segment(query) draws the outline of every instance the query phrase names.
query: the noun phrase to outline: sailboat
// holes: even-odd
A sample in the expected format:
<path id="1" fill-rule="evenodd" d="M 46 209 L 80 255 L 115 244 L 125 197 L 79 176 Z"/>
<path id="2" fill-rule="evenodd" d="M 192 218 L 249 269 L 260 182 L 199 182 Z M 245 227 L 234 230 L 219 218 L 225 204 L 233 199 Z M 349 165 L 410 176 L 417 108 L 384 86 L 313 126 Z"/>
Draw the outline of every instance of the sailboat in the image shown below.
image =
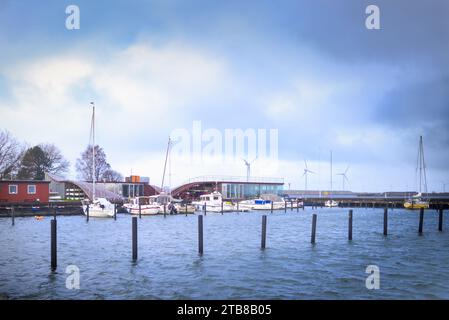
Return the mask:
<path id="1" fill-rule="evenodd" d="M 332 150 L 330 153 L 330 189 L 330 197 L 332 197 L 332 177 L 333 173 L 332 172 Z M 336 201 L 332 199 L 330 199 L 325 202 L 325 207 L 330 207 L 330 208 L 334 207 L 338 207 L 339 203 Z"/>
<path id="2" fill-rule="evenodd" d="M 86 216 L 88 212 L 90 217 L 107 218 L 114 216 L 114 205 L 105 198 L 96 198 L 95 185 L 96 180 L 95 173 L 95 106 L 93 102 L 91 102 L 92 108 L 91 134 L 92 142 L 92 202 L 87 202 L 83 203 L 83 211 Z"/>
<path id="3" fill-rule="evenodd" d="M 419 169 L 419 182 L 418 193 L 412 196 L 411 198 L 404 202 L 404 207 L 407 209 L 429 209 L 429 201 L 423 199 L 422 195 L 422 191 L 423 191 L 422 187 L 424 187 L 424 192 L 427 193 L 427 185 L 426 170 L 424 156 L 423 141 L 422 136 L 420 136 L 419 147 L 418 151 L 417 172 Z"/>

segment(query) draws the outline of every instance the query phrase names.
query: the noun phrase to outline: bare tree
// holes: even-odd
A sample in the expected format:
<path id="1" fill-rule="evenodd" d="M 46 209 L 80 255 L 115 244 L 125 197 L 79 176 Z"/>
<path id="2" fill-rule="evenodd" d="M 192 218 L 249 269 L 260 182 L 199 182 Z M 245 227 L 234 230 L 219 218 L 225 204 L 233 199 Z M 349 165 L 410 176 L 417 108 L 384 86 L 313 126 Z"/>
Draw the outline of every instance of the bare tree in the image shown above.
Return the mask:
<path id="1" fill-rule="evenodd" d="M 7 131 L 0 131 L 0 179 L 4 179 L 8 176 L 13 175 L 18 169 L 19 163 L 24 151 L 24 147 Z"/>
<path id="2" fill-rule="evenodd" d="M 103 180 L 108 181 L 114 182 L 118 182 L 123 181 L 123 176 L 118 172 L 111 169 L 107 170 L 106 170 L 103 175 Z"/>
<path id="3" fill-rule="evenodd" d="M 69 168 L 70 164 L 62 155 L 60 150 L 56 146 L 52 144 L 40 144 L 39 146 L 43 151 L 46 155 L 48 163 L 47 166 L 46 171 L 50 173 L 57 174 L 62 174 L 67 172 Z"/>
<path id="4" fill-rule="evenodd" d="M 106 159 L 106 155 L 103 149 L 97 145 L 95 145 L 95 177 L 96 181 L 109 180 L 110 177 L 114 182 L 118 178 L 115 171 L 112 170 L 110 165 Z M 92 153 L 92 146 L 88 146 L 85 151 L 81 154 L 81 158 L 77 158 L 76 167 L 77 173 L 79 178 L 90 182 L 93 178 L 92 171 L 93 164 Z"/>
<path id="5" fill-rule="evenodd" d="M 46 172 L 57 174 L 61 174 L 67 171 L 69 162 L 63 158 L 58 148 L 50 144 L 41 144 L 28 149 L 24 154 L 20 162 L 20 167 L 18 171 L 17 178 L 22 179 L 43 180 Z"/>

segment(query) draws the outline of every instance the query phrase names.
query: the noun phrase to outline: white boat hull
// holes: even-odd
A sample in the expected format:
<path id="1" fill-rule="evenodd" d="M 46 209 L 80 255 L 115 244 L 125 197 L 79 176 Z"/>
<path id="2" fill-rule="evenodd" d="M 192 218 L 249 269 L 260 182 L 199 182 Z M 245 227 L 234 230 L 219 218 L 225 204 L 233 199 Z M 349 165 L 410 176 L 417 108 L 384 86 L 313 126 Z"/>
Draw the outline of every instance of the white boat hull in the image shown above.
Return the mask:
<path id="1" fill-rule="evenodd" d="M 206 212 L 217 212 L 221 213 L 222 209 L 221 205 L 212 205 L 208 204 L 210 205 L 206 205 Z M 229 205 L 225 205 L 224 203 L 223 208 L 223 212 L 230 212 L 234 211 L 234 207 Z M 204 204 L 195 204 L 195 207 L 196 211 L 204 211 Z"/>
<path id="2" fill-rule="evenodd" d="M 90 207 L 89 210 L 89 217 L 100 218 L 110 218 L 114 216 L 114 214 L 113 210 L 109 209 L 96 208 Z M 84 213 L 87 217 L 87 211 L 85 207 L 84 209 Z"/>
<path id="3" fill-rule="evenodd" d="M 141 215 L 156 215 L 160 212 L 160 208 L 158 207 L 141 207 L 140 212 Z M 128 208 L 128 213 L 132 214 L 133 215 L 139 215 L 139 208 Z"/>

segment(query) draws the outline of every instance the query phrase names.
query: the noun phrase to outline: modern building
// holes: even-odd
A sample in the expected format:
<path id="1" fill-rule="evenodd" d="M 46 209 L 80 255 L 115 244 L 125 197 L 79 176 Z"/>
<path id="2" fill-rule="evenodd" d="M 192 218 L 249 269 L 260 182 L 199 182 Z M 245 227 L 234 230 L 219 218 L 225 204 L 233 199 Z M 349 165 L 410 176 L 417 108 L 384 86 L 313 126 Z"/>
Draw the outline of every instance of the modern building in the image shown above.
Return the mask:
<path id="1" fill-rule="evenodd" d="M 45 203 L 49 202 L 49 181 L 20 180 L 0 180 L 0 203 L 22 203 L 26 202 L 29 203 L 36 202 Z"/>
<path id="2" fill-rule="evenodd" d="M 115 201 L 122 200 L 126 198 L 132 198 L 138 196 L 149 196 L 159 194 L 160 191 L 158 187 L 150 185 L 147 183 L 141 181 L 139 176 L 133 176 L 133 179 L 126 179 L 130 182 L 122 182 L 100 181 L 96 182 L 95 192 L 97 197 L 104 197 Z M 83 181 L 69 180 L 52 174 L 46 173 L 46 178 L 44 178 L 50 182 L 50 188 L 51 200 L 81 200 L 86 198 L 90 198 L 93 196 L 92 181 Z"/>
<path id="3" fill-rule="evenodd" d="M 197 199 L 200 195 L 214 191 L 218 191 L 222 194 L 224 199 L 231 200 L 238 200 L 258 197 L 263 194 L 282 194 L 284 182 L 282 178 L 253 177 L 247 178 L 248 177 L 228 176 L 202 176 L 190 179 L 178 187 L 172 190 L 171 194 L 175 197 L 190 200 Z"/>

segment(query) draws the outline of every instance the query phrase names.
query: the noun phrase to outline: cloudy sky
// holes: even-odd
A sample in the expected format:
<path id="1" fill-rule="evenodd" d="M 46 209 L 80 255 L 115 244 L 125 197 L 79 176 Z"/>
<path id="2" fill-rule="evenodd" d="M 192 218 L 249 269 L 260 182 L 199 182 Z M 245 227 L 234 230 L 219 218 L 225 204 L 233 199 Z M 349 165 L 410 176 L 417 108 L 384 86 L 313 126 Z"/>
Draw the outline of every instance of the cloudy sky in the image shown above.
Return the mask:
<path id="1" fill-rule="evenodd" d="M 132 173 L 150 177 L 152 183 L 160 184 L 167 138 L 177 129 L 193 134 L 194 121 L 200 121 L 202 129 L 224 135 L 225 129 L 278 130 L 277 160 L 260 158 L 253 163 L 251 173 L 255 176 L 285 177 L 286 188 L 304 188 L 304 159 L 316 174 L 309 177 L 309 188 L 322 189 L 330 187 L 329 153 L 333 151 L 334 174 L 341 172 L 349 165 L 347 188 L 356 191 L 415 189 L 415 171 L 419 136 L 423 134 L 430 190 L 441 191 L 449 176 L 449 0 L 411 1 L 355 0 L 345 1 L 317 0 L 299 1 L 186 1 L 166 0 L 146 1 L 54 0 L 38 1 L 0 0 L 0 127 L 30 145 L 48 141 L 57 145 L 73 166 L 69 176 L 75 177 L 74 163 L 89 141 L 91 101 L 97 105 L 97 141 L 104 149 L 113 168 L 125 175 Z M 192 149 L 193 157 L 171 156 L 171 185 L 177 185 L 189 178 L 201 175 L 247 175 L 243 160 L 219 162 L 211 160 L 206 153 L 197 162 Z M 369 30 L 365 27 L 366 7 L 375 3 L 380 9 L 381 30 Z M 66 6 L 76 4 L 80 10 L 80 30 L 66 30 Z M 333 175 L 334 189 L 341 189 L 341 177 Z"/>

